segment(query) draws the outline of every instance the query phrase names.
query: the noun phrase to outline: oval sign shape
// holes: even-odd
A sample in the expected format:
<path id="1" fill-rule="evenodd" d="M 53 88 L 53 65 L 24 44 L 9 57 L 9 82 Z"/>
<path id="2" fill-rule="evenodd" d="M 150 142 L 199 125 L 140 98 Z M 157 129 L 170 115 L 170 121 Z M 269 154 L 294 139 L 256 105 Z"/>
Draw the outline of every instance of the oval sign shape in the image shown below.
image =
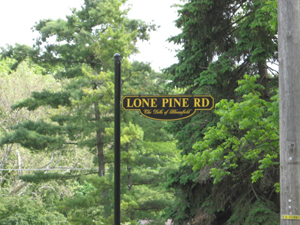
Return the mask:
<path id="1" fill-rule="evenodd" d="M 158 120 L 168 121 L 185 119 L 193 115 L 198 110 L 211 110 L 214 106 L 214 100 L 212 96 L 208 95 L 177 95 L 155 96 L 138 96 L 127 96 L 123 97 L 122 102 L 122 108 L 125 110 L 139 110 L 142 115 L 148 118 Z"/>

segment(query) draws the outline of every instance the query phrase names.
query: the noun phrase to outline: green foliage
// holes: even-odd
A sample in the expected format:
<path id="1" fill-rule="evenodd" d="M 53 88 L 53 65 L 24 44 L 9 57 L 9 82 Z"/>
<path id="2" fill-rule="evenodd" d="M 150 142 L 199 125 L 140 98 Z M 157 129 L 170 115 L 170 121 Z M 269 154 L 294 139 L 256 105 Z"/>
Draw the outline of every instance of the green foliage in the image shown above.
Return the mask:
<path id="1" fill-rule="evenodd" d="M 271 15 L 271 20 L 269 22 L 271 26 L 271 27 L 273 30 L 277 30 L 278 25 L 277 22 L 278 21 L 277 18 L 278 13 L 277 12 L 277 0 L 267 0 L 264 7 L 262 8 L 266 13 Z"/>
<path id="2" fill-rule="evenodd" d="M 1 59 L 9 57 L 10 58 L 14 60 L 12 61 L 10 61 L 10 69 L 12 70 L 16 70 L 19 65 L 22 61 L 28 60 L 28 56 L 30 59 L 31 57 L 36 55 L 39 54 L 39 50 L 37 50 L 33 49 L 28 46 L 19 44 L 15 44 L 15 47 L 9 45 L 8 44 L 6 50 L 4 47 L 0 47 L 1 53 Z"/>
<path id="3" fill-rule="evenodd" d="M 122 165 L 127 165 L 127 171 L 122 170 L 122 178 L 123 194 L 121 208 L 125 221 L 132 221 L 133 216 L 134 214 L 134 218 L 147 219 L 153 220 L 155 224 L 160 224 L 162 220 L 162 210 L 173 203 L 171 192 L 165 190 L 165 183 L 167 175 L 171 169 L 176 168 L 179 157 L 179 151 L 176 150 L 174 142 L 144 141 L 137 139 L 135 145 L 132 140 L 128 146 L 128 151 L 122 152 Z"/>
<path id="4" fill-rule="evenodd" d="M 73 190 L 73 196 L 64 200 L 56 203 L 56 209 L 67 217 L 70 224 L 100 224 L 104 224 L 108 216 L 111 212 L 112 206 L 110 204 L 113 193 L 112 184 L 107 177 L 99 177 L 95 175 L 91 175 L 89 176 L 81 177 L 80 185 L 76 186 L 78 187 Z"/>
<path id="5" fill-rule="evenodd" d="M 5 60 L 0 57 L 1 61 L 0 62 L 0 75 L 1 77 L 7 75 L 5 74 L 9 74 L 11 70 L 10 69 L 15 62 L 15 60 L 10 58 L 9 59 L 5 59 Z"/>
<path id="6" fill-rule="evenodd" d="M 23 225 L 38 225 L 42 224 L 45 225 L 64 224 L 68 224 L 65 217 L 61 214 L 57 212 L 52 212 L 45 209 L 41 201 L 37 199 L 33 199 L 29 197 L 25 196 L 2 196 L 0 206 L 0 223 L 4 225 L 22 224 Z"/>
<path id="7" fill-rule="evenodd" d="M 12 106 L 12 110 L 25 107 L 30 111 L 35 110 L 39 107 L 41 106 L 48 105 L 53 108 L 58 108 L 60 105 L 65 106 L 69 106 L 71 105 L 70 98 L 70 93 L 64 92 L 53 93 L 47 90 L 43 90 L 42 92 L 32 92 L 31 98 L 28 98 L 17 103 Z"/>
<path id="8" fill-rule="evenodd" d="M 203 140 L 194 144 L 194 151 L 183 156 L 183 166 L 177 171 L 169 175 L 169 185 L 173 187 L 180 186 L 187 202 L 171 208 L 166 212 L 177 221 L 188 221 L 186 214 L 192 213 L 195 224 L 212 223 L 216 220 L 220 223 L 239 224 L 278 224 L 278 201 L 276 193 L 278 184 L 279 124 L 278 94 L 272 97 L 270 102 L 260 98 L 260 90 L 264 87 L 256 83 L 260 76 L 251 76 L 245 75 L 243 80 L 239 81 L 239 86 L 236 90 L 236 94 L 241 97 L 238 102 L 224 99 L 217 103 L 215 112 L 219 117 L 219 121 L 216 126 L 209 127 L 204 134 Z M 189 172 L 191 165 L 194 172 Z"/>
<path id="9" fill-rule="evenodd" d="M 34 130 L 30 130 L 18 125 L 15 131 L 11 133 L 5 133 L 0 142 L 1 145 L 16 143 L 20 144 L 24 147 L 29 149 L 33 151 L 56 149 L 62 146 L 64 142 L 63 137 L 61 136 L 53 137 L 46 134 L 41 134 Z M 46 133 L 51 133 L 46 131 L 49 131 L 47 130 L 42 130 Z"/>
<path id="10" fill-rule="evenodd" d="M 209 93 L 213 95 L 216 101 L 223 98 L 234 98 L 234 90 L 237 86 L 236 82 L 245 73 L 252 75 L 259 74 L 264 81 L 264 86 L 266 87 L 267 78 L 266 69 L 266 60 L 276 60 L 276 51 L 277 47 L 276 30 L 270 24 L 273 20 L 272 7 L 265 1 L 256 0 L 248 1 L 243 0 L 239 1 L 224 1 L 194 0 L 183 5 L 179 12 L 180 17 L 176 22 L 176 26 L 182 29 L 182 33 L 169 39 L 169 41 L 183 45 L 183 49 L 179 51 L 177 55 L 179 62 L 166 69 L 172 76 L 172 87 L 187 88 L 189 93 L 200 94 L 204 94 Z"/>
<path id="11" fill-rule="evenodd" d="M 144 133 L 142 129 L 137 124 L 136 126 L 130 122 L 129 121 L 129 125 L 125 127 L 122 131 L 121 141 L 121 145 L 124 145 L 128 143 L 133 142 L 137 140 L 139 140 L 139 141 L 143 139 Z"/>
<path id="12" fill-rule="evenodd" d="M 268 200 L 264 200 L 260 199 L 253 204 L 249 202 L 241 202 L 236 206 L 236 210 L 235 212 L 228 221 L 228 225 L 235 225 L 239 224 L 254 225 L 264 224 L 269 225 L 274 224 L 280 224 L 279 220 L 279 216 L 278 209 L 274 203 Z"/>
<path id="13" fill-rule="evenodd" d="M 74 177 L 75 176 L 65 174 L 55 173 L 46 173 L 42 171 L 36 171 L 38 172 L 34 172 L 34 174 L 30 175 L 21 175 L 20 178 L 21 179 L 26 182 L 35 183 L 37 184 L 47 182 L 53 180 L 60 181 L 64 181 L 68 179 L 73 179 Z M 77 177 L 76 175 L 75 177 Z"/>
<path id="14" fill-rule="evenodd" d="M 186 161 L 193 165 L 193 170 L 198 170 L 206 166 L 212 167 L 210 172 L 215 184 L 226 176 L 237 176 L 241 171 L 237 168 L 239 163 L 250 165 L 255 165 L 256 169 L 252 173 L 252 182 L 257 182 L 259 178 L 263 177 L 264 170 L 278 165 L 279 131 L 278 123 L 272 121 L 279 121 L 278 112 L 278 94 L 273 98 L 273 102 L 268 102 L 260 98 L 260 93 L 256 90 L 263 87 L 254 83 L 258 77 L 250 77 L 246 75 L 244 80 L 239 81 L 240 86 L 236 90 L 238 94 L 243 94 L 241 101 L 235 104 L 233 100 L 229 101 L 224 99 L 217 104 L 215 113 L 220 117 L 220 121 L 216 126 L 212 127 L 205 134 L 203 141 L 196 143 L 194 147 L 196 153 L 187 156 Z"/>
<path id="15" fill-rule="evenodd" d="M 276 71 L 269 67 L 272 63 L 277 61 L 277 31 L 275 21 L 276 6 L 275 1 L 246 0 L 232 1 L 193 0 L 184 2 L 178 12 L 180 17 L 176 20 L 176 25 L 182 32 L 168 40 L 182 45 L 182 49 L 177 54 L 178 62 L 166 69 L 172 81 L 169 86 L 182 89 L 186 94 L 211 94 L 217 103 L 215 109 L 208 112 L 199 112 L 189 119 L 168 124 L 167 129 L 178 140 L 177 147 L 182 150 L 183 161 L 179 169 L 172 172 L 168 178 L 168 186 L 175 189 L 178 203 L 166 210 L 166 218 L 172 218 L 175 224 L 225 224 L 236 211 L 234 207 L 239 201 L 249 201 L 251 205 L 258 199 L 267 199 L 273 202 L 278 207 L 278 200 L 274 186 L 278 181 L 278 96 L 276 92 L 278 83 Z M 249 207 L 245 215 L 237 213 L 244 222 L 249 212 Z M 241 80 L 244 74 L 248 74 L 245 80 Z"/>

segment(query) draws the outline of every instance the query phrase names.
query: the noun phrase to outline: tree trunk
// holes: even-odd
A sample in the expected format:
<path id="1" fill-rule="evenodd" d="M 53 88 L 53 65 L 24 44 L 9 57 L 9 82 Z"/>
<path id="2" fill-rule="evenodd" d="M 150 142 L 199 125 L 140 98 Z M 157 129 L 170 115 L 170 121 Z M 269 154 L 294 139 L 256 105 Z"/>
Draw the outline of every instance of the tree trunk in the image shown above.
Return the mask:
<path id="1" fill-rule="evenodd" d="M 264 100 L 268 101 L 270 98 L 269 88 L 268 81 L 268 69 L 266 60 L 261 60 L 258 62 L 258 66 L 260 78 L 261 82 L 259 83 L 265 87 L 265 89 L 261 91 L 262 97 Z"/>
<path id="2" fill-rule="evenodd" d="M 97 144 L 98 156 L 99 166 L 99 170 L 98 174 L 100 178 L 101 177 L 105 175 L 105 165 L 104 152 L 104 148 L 102 140 L 102 134 L 100 130 L 98 130 L 97 133 Z"/>
<path id="3" fill-rule="evenodd" d="M 17 149 L 16 151 L 18 162 L 18 170 L 19 168 L 18 172 L 18 176 L 20 176 L 22 172 L 22 166 L 20 165 L 22 165 L 21 161 L 21 157 L 19 152 Z"/>
<path id="4" fill-rule="evenodd" d="M 128 183 L 129 191 L 133 190 L 132 189 L 132 180 L 131 165 L 130 167 L 129 162 L 127 162 L 127 168 L 128 176 L 127 174 L 128 179 Z M 126 143 L 126 152 L 129 153 L 129 143 Z"/>
<path id="5" fill-rule="evenodd" d="M 5 152 L 0 163 L 0 169 L 4 169 L 6 168 L 6 165 L 8 160 L 14 144 L 9 144 L 11 145 L 6 145 L 5 148 Z M 3 187 L 7 180 L 8 179 L 4 179 L 2 170 L 0 172 L 1 179 L 0 177 L 0 188 Z M 10 173 L 9 171 L 6 175 L 10 174 Z"/>
<path id="6" fill-rule="evenodd" d="M 105 175 L 105 167 L 104 150 L 104 145 L 102 139 L 102 132 L 100 126 L 100 110 L 98 104 L 98 102 L 95 102 L 94 105 L 95 116 L 96 122 L 97 123 L 99 124 L 99 127 L 97 131 L 96 132 L 96 144 L 98 155 L 98 164 L 99 168 L 98 173 L 99 177 L 101 177 Z"/>

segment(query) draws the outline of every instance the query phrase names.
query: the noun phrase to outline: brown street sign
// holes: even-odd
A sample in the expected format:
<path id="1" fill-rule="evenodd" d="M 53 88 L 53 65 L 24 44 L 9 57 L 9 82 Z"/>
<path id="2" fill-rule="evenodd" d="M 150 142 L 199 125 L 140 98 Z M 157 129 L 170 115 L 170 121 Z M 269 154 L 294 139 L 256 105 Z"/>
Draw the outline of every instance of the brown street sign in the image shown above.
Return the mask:
<path id="1" fill-rule="evenodd" d="M 212 96 L 208 95 L 177 95 L 155 96 L 127 96 L 123 97 L 122 102 L 122 108 L 125 110 L 139 110 L 142 115 L 150 119 L 167 121 L 178 120 L 184 119 L 194 115 L 197 110 L 211 110 L 214 106 L 214 100 Z"/>

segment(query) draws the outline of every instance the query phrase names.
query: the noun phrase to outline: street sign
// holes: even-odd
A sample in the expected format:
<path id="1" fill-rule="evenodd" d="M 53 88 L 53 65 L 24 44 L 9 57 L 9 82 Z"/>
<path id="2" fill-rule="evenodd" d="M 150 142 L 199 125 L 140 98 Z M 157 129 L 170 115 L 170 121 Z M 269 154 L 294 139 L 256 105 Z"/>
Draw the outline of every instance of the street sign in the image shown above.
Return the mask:
<path id="1" fill-rule="evenodd" d="M 150 119 L 166 121 L 179 120 L 187 118 L 195 114 L 196 110 L 211 110 L 214 106 L 214 100 L 212 96 L 208 95 L 176 95 L 154 96 L 150 96 L 146 95 L 144 96 L 137 95 L 133 96 L 127 96 L 123 97 L 122 102 L 122 108 L 125 110 L 139 110 L 142 115 Z"/>

